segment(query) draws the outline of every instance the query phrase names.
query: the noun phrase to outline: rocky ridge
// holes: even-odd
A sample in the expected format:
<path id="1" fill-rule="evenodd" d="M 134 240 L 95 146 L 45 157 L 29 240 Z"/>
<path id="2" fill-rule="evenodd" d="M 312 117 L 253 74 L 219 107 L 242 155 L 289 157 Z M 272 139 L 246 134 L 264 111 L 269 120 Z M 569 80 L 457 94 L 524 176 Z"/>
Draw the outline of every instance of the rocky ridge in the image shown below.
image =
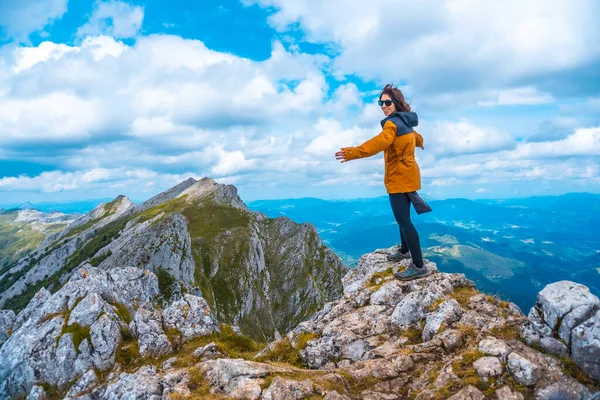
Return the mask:
<path id="1" fill-rule="evenodd" d="M 42 289 L 19 315 L 0 313 L 0 334 L 13 330 L 0 350 L 0 387 L 0 396 L 17 396 L 26 392 L 31 399 L 57 395 L 72 399 L 146 398 L 165 399 L 201 398 L 286 399 L 484 399 L 590 399 L 599 397 L 598 384 L 600 317 L 597 300 L 584 286 L 562 280 L 543 289 L 527 318 L 515 304 L 478 292 L 465 275 L 440 273 L 434 263 L 426 264 L 432 275 L 412 282 L 398 282 L 391 274 L 408 262 L 389 263 L 385 256 L 394 249 L 383 249 L 362 256 L 357 267 L 343 277 L 344 293 L 340 298 L 328 303 L 280 339 L 263 346 L 242 335 L 237 328 L 219 324 L 204 298 L 188 294 L 163 306 L 153 301 L 158 291 L 158 280 L 152 272 L 135 268 L 105 270 L 88 266 L 78 269 L 69 282 L 53 295 Z M 571 357 L 548 351 L 540 342 L 551 337 L 566 346 Z M 66 361 L 73 369 L 56 367 Z"/>
<path id="2" fill-rule="evenodd" d="M 322 244 L 315 228 L 308 224 L 297 224 L 286 218 L 269 219 L 262 214 L 249 211 L 238 195 L 235 186 L 218 184 L 208 177 L 197 181 L 191 178 L 137 206 L 123 195 L 110 202 L 101 204 L 89 213 L 72 222 L 67 229 L 46 238 L 35 252 L 6 269 L 0 279 L 0 305 L 19 313 L 40 289 L 45 288 L 53 293 L 65 285 L 77 270 L 87 265 L 106 271 L 122 268 L 134 268 L 154 272 L 159 282 L 159 301 L 167 304 L 188 294 L 203 297 L 219 321 L 240 327 L 243 332 L 263 341 L 278 337 L 342 292 L 341 278 L 347 269 L 337 256 Z"/>

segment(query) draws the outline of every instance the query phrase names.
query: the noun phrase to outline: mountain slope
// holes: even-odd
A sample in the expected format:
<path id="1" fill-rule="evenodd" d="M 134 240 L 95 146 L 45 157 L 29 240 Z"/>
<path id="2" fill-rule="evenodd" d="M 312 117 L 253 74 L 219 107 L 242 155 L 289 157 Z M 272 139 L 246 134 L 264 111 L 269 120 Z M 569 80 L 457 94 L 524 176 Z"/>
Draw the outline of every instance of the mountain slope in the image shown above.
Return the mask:
<path id="1" fill-rule="evenodd" d="M 277 337 L 318 308 L 341 293 L 341 277 L 346 269 L 338 258 L 323 245 L 314 227 L 308 224 L 297 224 L 287 219 L 269 219 L 260 213 L 250 212 L 238 196 L 234 186 L 218 184 L 211 179 L 205 178 L 199 181 L 189 179 L 137 207 L 122 195 L 110 203 L 102 204 L 61 232 L 46 238 L 38 250 L 28 258 L 19 261 L 0 281 L 0 305 L 19 311 L 43 286 L 54 292 L 66 282 L 76 269 L 87 264 L 106 270 L 127 267 L 146 269 L 155 273 L 161 282 L 162 301 L 170 301 L 189 292 L 204 297 L 220 321 L 239 326 L 244 332 L 262 340 Z"/>
<path id="2" fill-rule="evenodd" d="M 0 212 L 0 275 L 4 272 L 3 269 L 20 258 L 24 257 L 40 245 L 46 235 L 50 235 L 67 227 L 79 215 L 69 215 L 57 212 L 47 213 L 43 213 L 28 206 L 26 207 Z"/>

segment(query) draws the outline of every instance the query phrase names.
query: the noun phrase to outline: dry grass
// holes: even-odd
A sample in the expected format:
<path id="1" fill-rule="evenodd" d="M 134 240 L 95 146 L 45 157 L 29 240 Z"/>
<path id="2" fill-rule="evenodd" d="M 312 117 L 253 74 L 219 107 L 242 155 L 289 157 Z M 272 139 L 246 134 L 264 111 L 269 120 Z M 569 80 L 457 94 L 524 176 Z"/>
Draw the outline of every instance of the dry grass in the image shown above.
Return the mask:
<path id="1" fill-rule="evenodd" d="M 447 294 L 453 298 L 464 308 L 468 308 L 468 300 L 473 296 L 480 293 L 475 289 L 470 287 L 457 287 L 454 292 Z"/>
<path id="2" fill-rule="evenodd" d="M 511 340 L 516 340 L 520 338 L 520 327 L 512 324 L 507 324 L 500 327 L 495 327 L 489 330 L 489 333 L 493 336 L 497 338 L 502 339 L 506 341 Z"/>

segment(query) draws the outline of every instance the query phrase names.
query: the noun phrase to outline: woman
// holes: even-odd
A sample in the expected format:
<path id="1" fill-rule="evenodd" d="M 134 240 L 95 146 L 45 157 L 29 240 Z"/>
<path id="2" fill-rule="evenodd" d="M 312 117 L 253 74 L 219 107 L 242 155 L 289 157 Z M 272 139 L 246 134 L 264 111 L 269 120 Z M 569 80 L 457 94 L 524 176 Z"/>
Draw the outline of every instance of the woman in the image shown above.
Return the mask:
<path id="1" fill-rule="evenodd" d="M 389 84 L 384 87 L 380 95 L 378 103 L 386 117 L 381 122 L 383 132 L 357 147 L 346 147 L 335 153 L 336 159 L 345 162 L 359 158 L 370 157 L 384 150 L 385 172 L 384 181 L 390 200 L 393 213 L 400 229 L 401 244 L 396 253 L 388 255 L 388 260 L 395 261 L 412 258 L 412 262 L 406 270 L 394 274 L 399 280 L 410 280 L 426 276 L 428 272 L 424 266 L 419 236 L 410 218 L 410 208 L 411 200 L 417 204 L 424 205 L 426 212 L 431 210 L 420 198 L 415 192 L 421 188 L 420 171 L 415 159 L 415 146 L 424 149 L 422 136 L 413 129 L 418 123 L 417 113 L 412 112 L 401 91 Z"/>

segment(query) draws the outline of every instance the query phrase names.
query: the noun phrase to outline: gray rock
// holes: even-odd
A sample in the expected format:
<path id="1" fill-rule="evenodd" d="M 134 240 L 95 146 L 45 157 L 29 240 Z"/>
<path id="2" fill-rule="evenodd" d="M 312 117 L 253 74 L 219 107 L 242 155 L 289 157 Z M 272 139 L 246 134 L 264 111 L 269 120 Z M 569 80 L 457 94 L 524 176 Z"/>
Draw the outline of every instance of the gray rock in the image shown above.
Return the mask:
<path id="1" fill-rule="evenodd" d="M 219 352 L 217 344 L 212 342 L 207 345 L 202 347 L 197 348 L 193 353 L 194 357 L 199 358 L 203 361 L 224 357 L 222 353 Z"/>
<path id="2" fill-rule="evenodd" d="M 43 388 L 39 386 L 33 386 L 29 392 L 27 396 L 26 400 L 45 400 L 47 399 L 47 395 Z"/>
<path id="3" fill-rule="evenodd" d="M 502 340 L 496 338 L 492 336 L 489 336 L 479 342 L 478 348 L 482 353 L 499 357 L 503 361 L 505 361 L 507 356 L 511 351 L 510 347 Z"/>
<path id="4" fill-rule="evenodd" d="M 161 400 L 164 389 L 154 367 L 152 366 L 143 366 L 133 374 L 123 373 L 119 376 L 119 380 L 116 382 L 107 386 L 103 394 L 100 398 L 102 400 L 125 399 L 136 399 Z"/>
<path id="5" fill-rule="evenodd" d="M 312 396 L 314 393 L 312 380 L 297 381 L 283 378 L 276 376 L 269 387 L 262 393 L 261 400 L 297 400 Z"/>
<path id="6" fill-rule="evenodd" d="M 508 355 L 507 360 L 508 368 L 511 373 L 517 382 L 524 386 L 531 386 L 535 385 L 542 375 L 542 371 L 540 367 L 526 358 L 514 352 L 513 352 Z"/>
<path id="7" fill-rule="evenodd" d="M 572 329 L 579 324 L 591 317 L 600 307 L 600 299 L 591 293 L 586 286 L 570 281 L 560 281 L 547 285 L 544 289 L 538 293 L 538 301 L 542 314 L 543 319 L 551 329 L 557 330 L 560 338 L 564 340 L 567 344 L 570 343 L 570 334 Z"/>
<path id="8" fill-rule="evenodd" d="M 496 390 L 496 394 L 498 399 L 505 400 L 524 400 L 524 396 L 520 393 L 516 391 L 513 392 L 509 386 L 504 386 Z"/>
<path id="9" fill-rule="evenodd" d="M 475 387 L 470 385 L 461 390 L 457 393 L 449 397 L 448 400 L 483 400 L 485 397 L 482 392 Z"/>
<path id="10" fill-rule="evenodd" d="M 503 367 L 501 361 L 496 357 L 481 357 L 474 362 L 473 366 L 481 378 L 485 381 L 489 378 L 499 376 L 503 373 Z"/>
<path id="11" fill-rule="evenodd" d="M 108 315 L 102 315 L 97 321 L 93 323 L 90 329 L 91 343 L 93 350 L 91 357 L 91 361 L 96 368 L 101 371 L 105 371 L 109 369 L 113 366 L 117 349 L 122 340 L 118 324 L 111 319 Z"/>
<path id="12" fill-rule="evenodd" d="M 563 356 L 569 356 L 569 350 L 567 346 L 563 343 L 552 337 L 541 337 L 539 343 L 547 353 Z"/>
<path id="13" fill-rule="evenodd" d="M 459 320 L 463 313 L 463 310 L 459 303 L 454 299 L 445 299 L 445 301 L 434 311 L 426 315 L 426 323 L 422 333 L 422 337 L 423 341 L 431 340 L 437 333 L 442 325 L 450 326 L 453 323 Z"/>
<path id="14" fill-rule="evenodd" d="M 12 333 L 13 328 L 16 318 L 14 311 L 10 310 L 0 310 L 0 348 Z"/>
<path id="15" fill-rule="evenodd" d="M 89 369 L 84 375 L 79 378 L 75 384 L 73 384 L 67 393 L 66 397 L 73 397 L 78 396 L 89 389 L 96 384 L 97 380 L 96 374 L 93 369 Z"/>
<path id="16" fill-rule="evenodd" d="M 89 326 L 94 323 L 107 304 L 97 293 L 90 293 L 77 304 L 71 312 L 68 324 L 71 325 L 76 323 L 82 326 Z"/>
<path id="17" fill-rule="evenodd" d="M 394 279 L 389 281 L 384 284 L 376 291 L 371 295 L 370 300 L 370 304 L 377 305 L 388 305 L 394 307 L 397 305 L 400 300 L 404 297 L 404 293 L 401 285 L 398 281 Z"/>
<path id="18" fill-rule="evenodd" d="M 161 366 L 162 370 L 166 370 L 172 368 L 173 363 L 177 360 L 177 357 L 172 357 L 163 362 Z"/>
<path id="19" fill-rule="evenodd" d="M 536 390 L 536 400 L 588 400 L 592 399 L 592 395 L 586 387 L 573 379 L 565 378 L 561 380 L 550 384 L 540 389 Z"/>
<path id="20" fill-rule="evenodd" d="M 44 305 L 48 299 L 52 296 L 50 292 L 44 288 L 41 288 L 34 296 L 27 305 L 17 316 L 13 328 L 13 332 L 17 329 L 31 317 L 36 313 L 39 315 Z"/>
<path id="21" fill-rule="evenodd" d="M 303 361 L 307 364 L 309 368 L 320 368 L 325 366 L 329 360 L 341 357 L 341 351 L 334 341 L 334 336 L 324 336 L 316 340 L 309 341 L 304 349 L 300 350 L 299 354 Z"/>
<path id="22" fill-rule="evenodd" d="M 160 312 L 156 310 L 143 308 L 139 308 L 136 312 L 129 326 L 130 332 L 137 338 L 141 357 L 150 355 L 156 357 L 166 354 L 172 351 L 172 346 L 168 338 L 162 328 L 162 320 Z"/>
<path id="23" fill-rule="evenodd" d="M 460 347 L 463 343 L 465 338 L 465 334 L 460 331 L 456 329 L 449 329 L 435 336 L 442 341 L 442 345 L 447 352 L 452 352 Z"/>
<path id="24" fill-rule="evenodd" d="M 600 310 L 595 315 L 574 329 L 572 335 L 571 357 L 575 362 L 584 372 L 600 383 Z"/>
<path id="25" fill-rule="evenodd" d="M 277 366 L 238 359 L 234 360 L 230 359 L 218 359 L 201 362 L 198 367 L 205 375 L 207 380 L 212 387 L 213 392 L 227 395 L 236 398 L 259 399 L 262 391 L 260 386 L 264 381 L 264 377 L 270 374 L 279 373 L 292 372 L 291 368 Z"/>
<path id="26" fill-rule="evenodd" d="M 442 292 L 434 288 L 429 291 L 414 291 L 407 294 L 398 304 L 395 308 L 391 317 L 391 325 L 401 330 L 405 330 L 413 326 L 425 317 L 428 307 L 432 306 L 437 299 L 445 298 Z"/>
<path id="27" fill-rule="evenodd" d="M 183 299 L 176 301 L 163 311 L 163 323 L 166 329 L 176 329 L 187 339 L 209 335 L 220 331 L 217 319 L 213 316 L 205 299 L 201 297 L 186 294 Z"/>

